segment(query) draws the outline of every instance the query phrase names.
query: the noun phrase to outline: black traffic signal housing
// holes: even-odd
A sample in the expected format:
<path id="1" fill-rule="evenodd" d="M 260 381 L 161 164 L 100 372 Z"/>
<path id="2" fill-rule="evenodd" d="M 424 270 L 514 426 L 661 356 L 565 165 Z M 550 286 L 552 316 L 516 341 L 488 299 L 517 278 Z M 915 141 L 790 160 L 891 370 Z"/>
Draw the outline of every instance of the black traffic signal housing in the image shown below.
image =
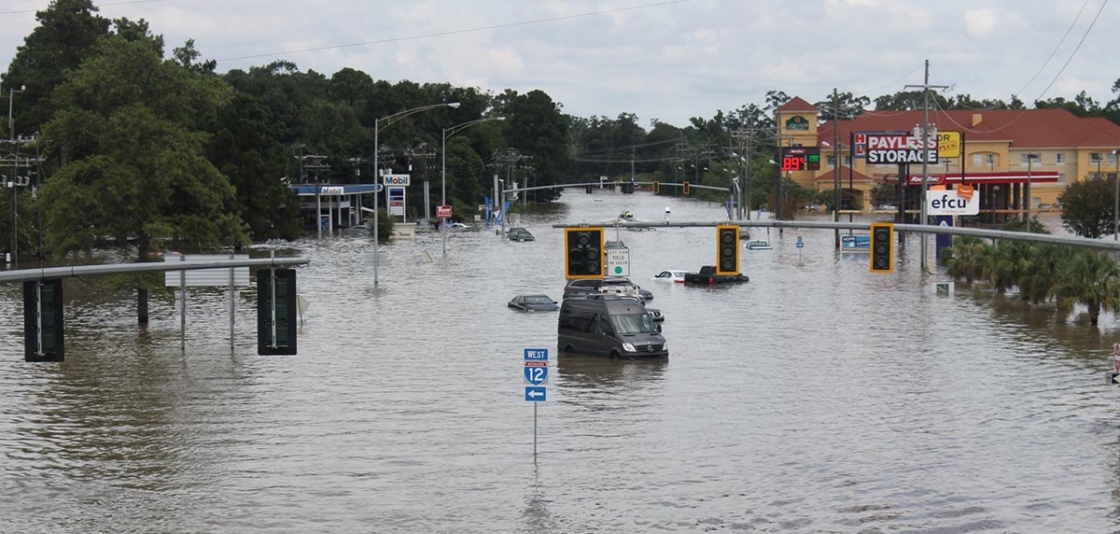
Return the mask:
<path id="1" fill-rule="evenodd" d="M 891 273 L 894 269 L 894 256 L 893 252 L 894 232 L 892 223 L 872 223 L 870 226 L 870 271 L 880 273 Z"/>
<path id="2" fill-rule="evenodd" d="M 606 272 L 605 261 L 605 252 L 603 248 L 604 231 L 602 227 L 565 228 L 565 275 L 567 279 L 603 278 Z"/>
<path id="3" fill-rule="evenodd" d="M 621 190 L 623 194 L 632 194 L 634 191 L 634 182 L 625 181 L 621 183 Z"/>
<path id="4" fill-rule="evenodd" d="M 297 355 L 297 335 L 298 317 L 296 283 L 296 271 L 292 269 L 260 269 L 257 274 L 258 286 L 258 355 Z"/>
<path id="5" fill-rule="evenodd" d="M 660 194 L 660 185 L 659 181 L 654 181 L 653 180 L 651 189 L 653 194 Z"/>
<path id="6" fill-rule="evenodd" d="M 27 281 L 23 283 L 25 326 L 25 362 L 60 362 L 64 360 L 63 295 L 63 284 L 61 278 L 43 280 Z"/>
<path id="7" fill-rule="evenodd" d="M 688 181 L 684 181 L 682 185 L 682 194 L 685 196 L 689 196 L 690 192 L 690 184 Z"/>
<path id="8" fill-rule="evenodd" d="M 734 276 L 740 274 L 739 263 L 740 229 L 739 226 L 725 225 L 716 226 L 717 242 L 716 275 L 730 275 Z"/>

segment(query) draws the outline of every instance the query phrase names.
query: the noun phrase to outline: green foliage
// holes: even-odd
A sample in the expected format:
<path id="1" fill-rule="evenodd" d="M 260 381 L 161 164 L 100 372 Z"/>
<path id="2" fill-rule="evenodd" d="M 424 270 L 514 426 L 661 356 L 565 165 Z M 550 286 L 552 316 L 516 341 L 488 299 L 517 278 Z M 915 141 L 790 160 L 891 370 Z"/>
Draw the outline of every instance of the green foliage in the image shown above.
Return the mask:
<path id="1" fill-rule="evenodd" d="M 48 243 L 60 254 L 92 248 L 99 239 L 137 240 L 141 262 L 155 238 L 192 243 L 203 248 L 246 242 L 245 230 L 238 215 L 234 190 L 228 181 L 203 154 L 205 136 L 194 129 L 194 125 L 214 116 L 231 95 L 230 89 L 215 76 L 193 74 L 171 61 L 163 61 L 150 42 L 108 37 L 99 42 L 96 52 L 54 92 L 59 111 L 44 130 L 49 154 L 69 160 L 43 187 Z"/>
<path id="2" fill-rule="evenodd" d="M 1061 308 L 1068 310 L 1078 303 L 1087 306 L 1091 325 L 1097 326 L 1101 311 L 1117 311 L 1120 307 L 1120 267 L 1109 255 L 1088 251 L 1078 250 L 1061 267 L 1059 280 L 1054 289 L 1054 293 Z"/>
<path id="3" fill-rule="evenodd" d="M 1079 236 L 1095 239 L 1111 233 L 1115 198 L 1114 194 L 1115 182 L 1103 180 L 1080 180 L 1068 185 L 1058 198 L 1059 203 L 1062 207 L 1061 218 L 1065 227 Z"/>
<path id="4" fill-rule="evenodd" d="M 1091 324 L 1097 325 L 1101 311 L 1120 312 L 1120 266 L 1109 255 L 1085 250 L 1054 245 L 1001 240 L 997 245 L 988 245 L 979 238 L 965 236 L 956 238 L 945 262 L 949 275 L 959 279 L 987 281 L 998 293 L 1017 287 L 1022 298 L 1038 304 L 1054 298 L 1060 309 L 1069 310 L 1076 305 L 1086 305 Z"/>

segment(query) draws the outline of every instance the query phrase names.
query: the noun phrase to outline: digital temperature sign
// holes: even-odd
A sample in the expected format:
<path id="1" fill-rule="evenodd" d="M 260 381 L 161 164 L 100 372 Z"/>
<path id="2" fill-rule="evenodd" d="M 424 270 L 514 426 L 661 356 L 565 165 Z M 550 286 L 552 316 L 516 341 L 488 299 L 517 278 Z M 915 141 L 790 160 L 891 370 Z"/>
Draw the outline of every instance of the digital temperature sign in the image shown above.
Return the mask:
<path id="1" fill-rule="evenodd" d="M 780 162 L 782 171 L 808 171 L 821 170 L 819 147 L 782 147 L 781 150 Z"/>

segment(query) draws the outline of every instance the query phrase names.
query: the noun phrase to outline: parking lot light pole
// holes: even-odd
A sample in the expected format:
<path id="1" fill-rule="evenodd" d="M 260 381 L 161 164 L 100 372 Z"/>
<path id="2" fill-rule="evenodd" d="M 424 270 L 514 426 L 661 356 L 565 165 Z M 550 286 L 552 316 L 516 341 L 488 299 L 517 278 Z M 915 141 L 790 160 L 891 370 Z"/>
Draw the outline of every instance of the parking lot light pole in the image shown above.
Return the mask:
<path id="1" fill-rule="evenodd" d="M 505 121 L 505 116 L 495 117 L 482 118 L 452 126 L 442 130 L 441 156 L 442 160 L 441 167 L 441 206 L 447 206 L 446 195 L 446 142 L 447 138 L 469 127 L 483 122 L 492 121 Z M 440 229 L 442 236 L 442 252 L 445 257 L 446 255 L 447 230 L 445 221 L 440 221 Z"/>
<path id="2" fill-rule="evenodd" d="M 9 139 L 9 146 L 12 151 L 13 156 L 11 174 L 9 178 L 9 183 L 11 190 L 11 220 L 12 228 L 10 249 L 13 266 L 18 267 L 18 248 L 17 205 L 17 160 L 15 146 L 15 139 L 13 115 L 13 105 L 14 93 L 24 91 L 26 87 L 21 85 L 19 89 L 10 86 L 9 95 L 9 114 L 8 121 L 10 134 Z"/>
<path id="3" fill-rule="evenodd" d="M 405 110 L 382 118 L 375 118 L 374 160 L 375 164 L 375 173 L 377 185 L 382 183 L 382 175 L 379 158 L 379 131 L 401 118 L 422 111 L 443 107 L 458 108 L 460 104 L 456 102 L 422 106 Z M 378 226 L 379 210 L 379 202 L 375 200 L 374 213 L 374 234 L 375 240 L 374 263 L 374 284 L 378 285 L 379 249 L 379 230 Z"/>
<path id="4" fill-rule="evenodd" d="M 1027 180 L 1025 193 L 1026 201 L 1025 219 L 1026 225 L 1026 230 L 1029 234 L 1031 230 L 1031 195 L 1032 167 L 1032 163 L 1036 158 L 1040 158 L 1040 154 L 1034 153 L 1027 153 L 1028 165 Z"/>
<path id="5" fill-rule="evenodd" d="M 1113 219 L 1114 235 L 1114 241 L 1118 240 L 1118 233 L 1120 233 L 1120 149 L 1115 149 L 1110 152 L 1115 157 L 1116 167 L 1116 174 L 1114 184 L 1114 215 Z"/>

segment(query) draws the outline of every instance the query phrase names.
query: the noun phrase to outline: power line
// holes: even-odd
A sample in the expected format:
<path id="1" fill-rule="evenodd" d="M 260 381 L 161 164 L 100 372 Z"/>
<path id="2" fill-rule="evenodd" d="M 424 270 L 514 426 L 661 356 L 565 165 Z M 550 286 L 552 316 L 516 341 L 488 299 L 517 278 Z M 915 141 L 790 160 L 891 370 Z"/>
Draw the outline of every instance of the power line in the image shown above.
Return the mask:
<path id="1" fill-rule="evenodd" d="M 1023 91 L 1034 82 L 1057 53 L 1074 28 L 1088 4 L 1090 0 L 1085 0 L 1075 19 L 1071 22 L 1069 27 L 1050 55 L 1031 78 L 1016 94 L 1022 94 Z"/>
<path id="2" fill-rule="evenodd" d="M 216 61 L 233 61 L 269 57 L 281 55 L 332 50 L 397 42 L 471 33 L 567 20 L 629 11 L 695 1 L 696 0 L 669 0 L 661 2 L 613 9 L 608 9 L 569 15 L 472 28 L 392 38 L 362 42 L 266 53 L 240 56 L 219 59 Z"/>
<path id="3" fill-rule="evenodd" d="M 1049 90 L 1061 75 L 1075 56 L 1093 28 L 1105 6 L 1106 6 L 1109 0 L 1104 0 L 1079 42 L 1059 71 L 1051 81 L 1035 100 L 1040 100 Z"/>

